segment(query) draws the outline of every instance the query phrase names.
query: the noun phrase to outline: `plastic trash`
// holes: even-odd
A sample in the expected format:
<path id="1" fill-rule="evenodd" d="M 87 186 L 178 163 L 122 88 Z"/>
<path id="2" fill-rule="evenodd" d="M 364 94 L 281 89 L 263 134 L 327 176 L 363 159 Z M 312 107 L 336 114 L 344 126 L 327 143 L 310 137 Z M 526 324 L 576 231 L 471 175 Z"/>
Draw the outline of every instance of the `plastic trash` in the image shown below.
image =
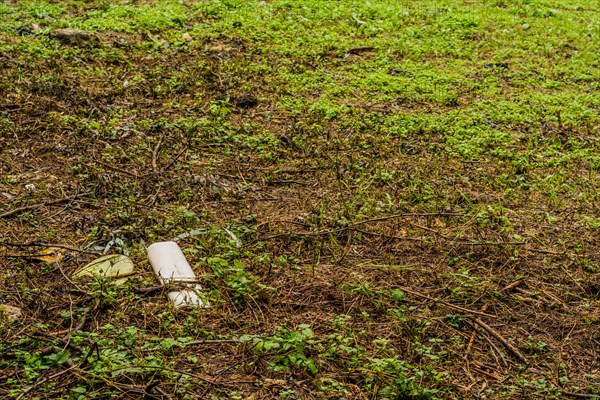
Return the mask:
<path id="1" fill-rule="evenodd" d="M 198 229 L 192 230 L 188 232 L 185 232 L 173 238 L 172 241 L 176 242 L 177 241 L 193 236 L 201 234 L 208 232 L 208 229 L 204 228 L 200 228 Z"/>
<path id="2" fill-rule="evenodd" d="M 197 279 L 191 267 L 185 257 L 178 244 L 172 241 L 160 242 L 150 245 L 147 249 L 149 261 L 162 284 L 176 284 L 184 287 L 167 293 L 169 298 L 177 308 L 186 307 L 207 307 L 209 304 L 202 299 L 199 294 L 203 288 L 197 283 Z"/>
<path id="3" fill-rule="evenodd" d="M 185 232 L 171 239 L 172 241 L 176 242 L 186 238 L 202 234 L 210 233 L 210 228 L 199 228 Z M 223 227 L 224 228 L 220 228 L 230 236 L 234 242 L 237 248 L 242 247 L 242 242 L 233 232 L 228 229 Z"/>
<path id="4" fill-rule="evenodd" d="M 79 270 L 74 275 L 74 277 L 91 276 L 97 276 L 115 278 L 113 283 L 117 285 L 123 284 L 129 276 L 134 275 L 134 264 L 129 258 L 123 255 L 113 255 L 115 254 L 101 257 L 91 262 Z"/>

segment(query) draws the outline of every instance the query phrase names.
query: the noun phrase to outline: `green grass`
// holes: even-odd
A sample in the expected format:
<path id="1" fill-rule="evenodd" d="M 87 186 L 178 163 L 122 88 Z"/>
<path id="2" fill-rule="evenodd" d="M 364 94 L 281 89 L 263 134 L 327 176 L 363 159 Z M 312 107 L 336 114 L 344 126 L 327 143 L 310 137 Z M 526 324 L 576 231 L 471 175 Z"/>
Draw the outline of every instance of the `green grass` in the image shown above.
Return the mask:
<path id="1" fill-rule="evenodd" d="M 598 317 L 600 144 L 600 8 L 584 0 L 370 1 L 279 0 L 87 1 L 8 1 L 0 4 L 0 210 L 0 220 L 0 303 L 22 307 L 23 317 L 14 323 L 0 316 L 0 393 L 3 397 L 62 398 L 350 398 L 561 398 L 565 392 L 598 396 Z M 143 291 L 156 284 L 145 255 L 145 246 L 200 227 L 207 231 L 179 242 L 204 285 L 211 309 L 178 311 L 169 307 L 164 291 Z M 39 263 L 25 250 L 40 251 L 32 242 L 82 247 L 90 243 L 113 244 L 112 252 L 129 253 L 141 273 L 121 288 L 103 281 L 71 282 L 67 278 L 94 256 L 75 252 L 55 265 Z M 83 29 L 98 35 L 97 45 L 66 46 L 51 36 L 59 28 Z M 464 308 L 496 316 L 481 318 L 530 360 L 525 366 L 492 333 L 479 329 L 473 339 L 473 315 Z M 87 195 L 62 203 L 45 203 L 83 193 Z"/>

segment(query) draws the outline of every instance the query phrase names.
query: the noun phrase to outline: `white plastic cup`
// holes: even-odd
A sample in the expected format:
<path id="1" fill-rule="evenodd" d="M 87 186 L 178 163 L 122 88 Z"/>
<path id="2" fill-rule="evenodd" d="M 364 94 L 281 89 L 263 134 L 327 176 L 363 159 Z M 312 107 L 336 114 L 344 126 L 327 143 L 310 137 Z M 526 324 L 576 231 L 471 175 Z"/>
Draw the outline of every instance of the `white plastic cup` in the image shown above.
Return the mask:
<path id="1" fill-rule="evenodd" d="M 177 243 L 171 241 L 154 243 L 147 248 L 148 257 L 153 269 L 160 280 L 161 284 L 166 284 L 173 283 L 186 286 L 185 288 L 177 291 L 172 291 L 168 293 L 168 297 L 177 308 L 188 307 L 207 307 L 209 304 L 202 300 L 198 293 L 203 289 L 197 282 L 196 276 Z"/>

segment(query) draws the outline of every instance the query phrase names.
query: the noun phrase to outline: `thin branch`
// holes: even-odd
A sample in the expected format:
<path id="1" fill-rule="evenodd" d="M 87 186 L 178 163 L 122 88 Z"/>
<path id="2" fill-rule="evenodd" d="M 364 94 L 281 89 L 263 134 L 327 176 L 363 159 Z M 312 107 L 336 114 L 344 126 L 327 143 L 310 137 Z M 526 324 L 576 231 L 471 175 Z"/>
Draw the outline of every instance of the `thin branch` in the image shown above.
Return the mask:
<path id="1" fill-rule="evenodd" d="M 211 379 L 207 377 L 196 374 L 167 367 L 162 366 L 140 365 L 133 365 L 129 366 L 123 367 L 113 369 L 112 372 L 119 371 L 124 369 L 135 368 L 157 370 L 161 370 L 179 374 L 182 375 L 186 375 L 201 381 L 214 385 L 219 385 L 218 383 Z"/>
<path id="2" fill-rule="evenodd" d="M 45 243 L 41 242 L 18 243 L 12 242 L 8 242 L 0 241 L 0 245 L 11 247 L 33 247 L 54 248 L 58 248 L 77 252 L 81 253 L 92 254 L 102 254 L 101 252 L 83 249 L 66 245 Z"/>
<path id="3" fill-rule="evenodd" d="M 168 171 L 171 167 L 171 166 L 189 149 L 185 148 L 181 151 L 174 157 L 172 159 L 162 170 L 162 172 Z"/>
<path id="4" fill-rule="evenodd" d="M 347 53 L 356 55 L 361 53 L 362 52 L 370 51 L 375 50 L 375 47 L 371 46 L 360 46 L 358 47 L 354 47 L 347 50 Z"/>
<path id="5" fill-rule="evenodd" d="M 83 353 L 83 349 L 79 346 L 75 345 L 69 340 L 66 339 L 62 337 L 56 336 L 53 334 L 45 332 L 40 331 L 37 331 L 33 332 L 33 336 L 34 335 L 44 339 L 44 340 L 51 341 L 58 340 L 63 346 L 68 347 L 80 353 Z"/>
<path id="6" fill-rule="evenodd" d="M 588 394 L 571 392 L 563 390 L 559 390 L 562 395 L 574 398 L 587 399 L 598 399 L 600 398 L 600 394 Z"/>
<path id="7" fill-rule="evenodd" d="M 497 317 L 483 312 L 469 309 L 446 302 L 429 296 L 407 288 L 402 287 L 398 287 L 399 289 L 412 295 L 426 299 L 433 302 L 442 304 L 450 308 L 456 309 L 468 313 L 483 316 L 494 318 Z"/>
<path id="8" fill-rule="evenodd" d="M 387 220 L 406 217 L 422 217 L 445 216 L 462 217 L 469 216 L 468 214 L 460 213 L 453 213 L 442 212 L 438 213 L 403 213 L 393 214 L 386 216 L 368 219 L 357 222 L 352 225 L 355 226 L 361 225 L 366 223 L 386 221 Z"/>
<path id="9" fill-rule="evenodd" d="M 20 213 L 31 210 L 48 206 L 62 203 L 71 201 L 77 198 L 84 197 L 90 194 L 88 193 L 82 193 L 71 197 L 65 198 L 49 201 L 43 203 L 17 208 L 7 212 L 0 214 L 0 219 L 7 218 Z"/>
<path id="10" fill-rule="evenodd" d="M 73 365 L 68 368 L 52 375 L 37 381 L 32 385 L 26 389 L 22 392 L 20 394 L 15 400 L 20 400 L 22 399 L 33 390 L 47 382 L 52 380 L 72 370 L 77 368 L 77 365 Z"/>
<path id="11" fill-rule="evenodd" d="M 156 145 L 152 153 L 152 168 L 154 173 L 158 172 L 157 161 L 158 156 L 163 139 L 163 135 L 160 135 L 160 136 Z"/>
<path id="12" fill-rule="evenodd" d="M 472 370 L 487 376 L 497 381 L 501 380 L 500 379 L 499 377 L 480 368 L 476 367 L 471 367 Z"/>
<path id="13" fill-rule="evenodd" d="M 86 322 L 87 312 L 84 312 L 79 323 L 75 326 L 70 328 L 59 331 L 53 332 L 50 334 L 55 335 L 64 335 L 72 333 L 80 330 L 84 327 Z"/>
<path id="14" fill-rule="evenodd" d="M 103 161 L 94 160 L 94 162 L 116 172 L 119 172 L 124 174 L 135 178 L 138 179 L 141 177 L 137 175 L 138 174 L 123 169 L 112 166 L 109 164 L 102 162 Z"/>
<path id="15" fill-rule="evenodd" d="M 287 232 L 273 235 L 263 238 L 258 238 L 252 242 L 270 240 L 282 237 L 315 237 L 350 231 L 358 232 L 366 235 L 396 240 L 430 242 L 436 242 L 435 238 L 426 236 L 420 237 L 415 237 L 391 235 L 371 232 L 356 227 L 366 223 L 383 221 L 389 219 L 404 215 L 406 216 L 425 215 L 443 215 L 441 214 L 400 214 L 368 220 L 360 221 L 346 227 L 335 229 L 312 232 Z M 451 238 L 445 236 L 436 231 L 433 231 L 451 245 L 480 246 L 527 246 L 529 242 L 512 242 L 490 241 L 455 241 Z M 540 253 L 544 254 L 561 255 L 566 254 L 547 250 L 526 247 L 525 251 Z M 430 229 L 421 226 L 417 226 L 420 228 L 430 230 Z M 463 214 L 451 214 L 454 215 L 465 215 Z"/>
<path id="16" fill-rule="evenodd" d="M 184 343 L 185 348 L 186 347 L 195 345 L 210 344 L 218 344 L 235 343 L 239 343 L 239 339 L 208 339 L 206 340 L 201 340 L 188 342 Z"/>
<path id="17" fill-rule="evenodd" d="M 511 290 L 519 286 L 523 283 L 523 281 L 522 279 L 518 279 L 505 287 L 499 291 L 500 293 Z"/>
<path id="18" fill-rule="evenodd" d="M 493 350 L 497 351 L 496 352 L 500 357 L 504 366 L 507 368 L 508 366 L 508 364 L 503 354 L 502 353 L 489 337 L 482 332 L 479 332 L 480 335 L 489 343 Z"/>
<path id="19" fill-rule="evenodd" d="M 379 233 L 367 231 L 362 229 L 354 228 L 352 229 L 355 231 L 361 233 L 368 236 L 381 237 L 381 238 L 398 240 L 413 241 L 429 241 L 427 238 L 419 237 L 400 236 L 392 235 L 381 234 Z"/>
<path id="20" fill-rule="evenodd" d="M 512 345 L 501 335 L 495 330 L 491 327 L 485 323 L 479 318 L 473 318 L 473 321 L 482 328 L 488 332 L 504 345 L 516 358 L 523 363 L 527 365 L 529 361 L 519 350 Z"/>

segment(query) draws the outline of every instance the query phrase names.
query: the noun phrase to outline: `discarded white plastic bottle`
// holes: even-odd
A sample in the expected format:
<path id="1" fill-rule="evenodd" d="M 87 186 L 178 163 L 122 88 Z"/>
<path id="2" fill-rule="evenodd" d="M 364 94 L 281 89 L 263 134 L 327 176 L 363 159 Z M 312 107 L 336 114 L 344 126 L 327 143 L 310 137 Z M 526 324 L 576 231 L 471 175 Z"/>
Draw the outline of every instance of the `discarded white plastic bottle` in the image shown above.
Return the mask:
<path id="1" fill-rule="evenodd" d="M 148 258 L 155 272 L 162 284 L 166 284 L 171 283 L 183 286 L 185 288 L 169 292 L 168 297 L 177 308 L 186 307 L 206 307 L 210 305 L 202 300 L 198 293 L 203 289 L 197 282 L 197 278 L 177 243 L 169 241 L 167 242 L 158 242 L 151 245 L 147 248 Z"/>

